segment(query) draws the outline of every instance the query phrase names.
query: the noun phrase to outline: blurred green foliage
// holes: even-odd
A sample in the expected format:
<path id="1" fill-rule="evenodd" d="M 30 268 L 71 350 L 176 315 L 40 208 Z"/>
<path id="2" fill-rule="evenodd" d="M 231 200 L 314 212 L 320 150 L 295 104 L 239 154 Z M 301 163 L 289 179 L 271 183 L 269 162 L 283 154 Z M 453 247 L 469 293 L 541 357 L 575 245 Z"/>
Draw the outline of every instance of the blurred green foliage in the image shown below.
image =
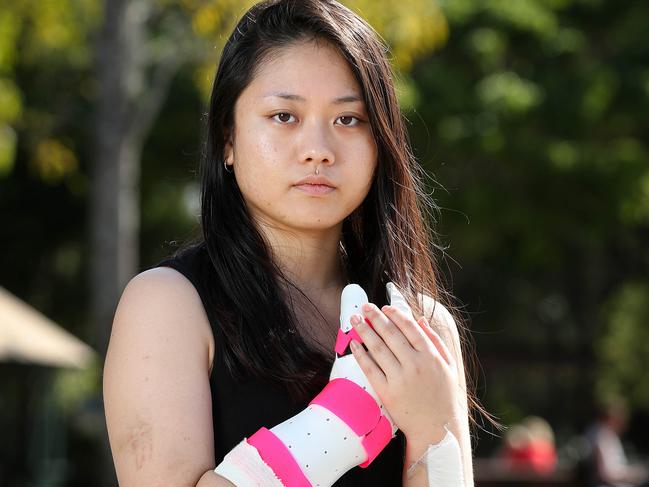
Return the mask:
<path id="1" fill-rule="evenodd" d="M 637 406 L 649 407 L 649 383 L 644 376 L 643 371 L 649 357 L 649 283 L 645 281 L 630 281 L 625 283 L 612 296 L 604 308 L 606 327 L 597 345 L 597 351 L 600 358 L 600 369 L 597 376 L 597 384 L 599 395 L 603 398 L 625 397 Z"/>
<path id="2" fill-rule="evenodd" d="M 638 301 L 646 300 L 649 280 L 649 202 L 647 195 L 649 172 L 649 98 L 647 87 L 649 48 L 646 37 L 649 7 L 642 1 L 605 2 L 596 0 L 516 1 L 441 0 L 440 4 L 450 26 L 448 44 L 415 65 L 408 75 L 418 92 L 418 103 L 407 112 L 418 156 L 437 179 L 429 186 L 441 208 L 438 226 L 441 241 L 448 246 L 447 278 L 467 308 L 484 374 L 481 378 L 486 404 L 508 424 L 527 414 L 542 414 L 560 431 L 574 430 L 586 421 L 596 400 L 615 391 L 625 395 L 634 409 L 649 411 L 640 358 L 649 356 L 641 344 L 649 313 L 627 296 L 629 284 Z M 617 303 L 619 312 L 603 312 L 610 300 Z M 629 348 L 630 339 L 641 342 Z"/>

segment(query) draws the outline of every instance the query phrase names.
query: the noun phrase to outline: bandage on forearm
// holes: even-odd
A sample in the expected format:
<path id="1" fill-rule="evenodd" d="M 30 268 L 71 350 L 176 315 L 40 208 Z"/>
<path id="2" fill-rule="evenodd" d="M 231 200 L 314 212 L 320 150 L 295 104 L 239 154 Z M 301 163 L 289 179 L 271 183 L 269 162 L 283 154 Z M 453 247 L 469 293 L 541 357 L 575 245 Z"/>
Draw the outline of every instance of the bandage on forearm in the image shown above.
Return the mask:
<path id="1" fill-rule="evenodd" d="M 282 482 L 260 456 L 256 448 L 248 443 L 247 439 L 244 439 L 226 454 L 222 462 L 216 467 L 215 472 L 231 482 L 238 487 L 251 487 L 255 486 L 278 487 L 283 487 Z"/>
<path id="2" fill-rule="evenodd" d="M 439 443 L 430 445 L 422 456 L 407 469 L 407 478 L 412 478 L 417 470 L 423 468 L 426 472 L 429 487 L 464 487 L 464 477 L 463 473 L 461 448 L 457 439 L 446 426 L 446 435 Z"/>

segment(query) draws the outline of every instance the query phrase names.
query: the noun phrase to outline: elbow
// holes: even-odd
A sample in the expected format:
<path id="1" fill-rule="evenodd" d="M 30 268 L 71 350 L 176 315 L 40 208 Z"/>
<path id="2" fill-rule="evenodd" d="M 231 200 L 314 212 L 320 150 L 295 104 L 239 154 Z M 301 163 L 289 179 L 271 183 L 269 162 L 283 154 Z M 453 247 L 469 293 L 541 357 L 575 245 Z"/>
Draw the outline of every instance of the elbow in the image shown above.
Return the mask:
<path id="1" fill-rule="evenodd" d="M 212 468 L 203 474 L 198 481 L 195 487 L 238 487 L 223 477 L 219 476 Z"/>

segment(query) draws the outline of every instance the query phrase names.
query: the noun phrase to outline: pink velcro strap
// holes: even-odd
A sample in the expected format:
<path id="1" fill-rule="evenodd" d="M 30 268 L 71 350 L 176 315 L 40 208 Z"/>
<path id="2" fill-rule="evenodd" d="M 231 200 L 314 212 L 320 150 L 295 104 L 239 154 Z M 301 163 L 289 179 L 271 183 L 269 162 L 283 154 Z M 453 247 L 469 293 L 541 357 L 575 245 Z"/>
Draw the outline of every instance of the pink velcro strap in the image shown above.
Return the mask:
<path id="1" fill-rule="evenodd" d="M 359 343 L 363 343 L 363 341 L 354 327 L 347 333 L 343 332 L 339 327 L 338 334 L 335 346 L 335 351 L 338 355 L 342 355 L 344 353 L 352 339 L 356 340 Z"/>
<path id="2" fill-rule="evenodd" d="M 354 382 L 344 378 L 336 378 L 329 382 L 325 387 L 310 403 L 319 405 L 327 409 L 344 421 L 358 436 L 364 436 L 376 426 L 381 416 L 381 411 L 373 397 L 365 390 Z"/>
<path id="3" fill-rule="evenodd" d="M 284 444 L 276 435 L 266 428 L 263 427 L 246 440 L 249 444 L 256 448 L 264 462 L 271 468 L 276 475 L 286 487 L 312 487 L 312 485 L 305 475 L 297 462 L 288 449 Z"/>
<path id="4" fill-rule="evenodd" d="M 385 416 L 381 416 L 380 420 L 376 427 L 365 436 L 362 441 L 362 444 L 368 456 L 367 460 L 359 465 L 361 468 L 365 468 L 372 462 L 391 440 L 392 436 L 392 427 L 389 421 Z"/>

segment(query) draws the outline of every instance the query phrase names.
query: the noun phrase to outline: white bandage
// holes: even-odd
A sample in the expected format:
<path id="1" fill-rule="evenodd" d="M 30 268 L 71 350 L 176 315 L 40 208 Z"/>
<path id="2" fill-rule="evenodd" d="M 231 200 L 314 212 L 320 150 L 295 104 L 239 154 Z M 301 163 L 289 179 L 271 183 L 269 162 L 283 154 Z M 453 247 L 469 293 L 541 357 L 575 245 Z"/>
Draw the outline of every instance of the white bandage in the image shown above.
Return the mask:
<path id="1" fill-rule="evenodd" d="M 446 435 L 438 444 L 430 445 L 422 456 L 407 469 L 407 477 L 411 478 L 419 466 L 425 467 L 427 473 L 428 487 L 464 487 L 464 478 L 462 464 L 462 458 L 460 446 L 457 439 L 445 425 Z"/>
<path id="2" fill-rule="evenodd" d="M 256 448 L 247 443 L 246 438 L 226 454 L 222 462 L 214 470 L 217 474 L 225 478 L 238 487 L 283 487 L 282 482 L 277 477 L 272 470 L 263 460 L 260 456 Z"/>

